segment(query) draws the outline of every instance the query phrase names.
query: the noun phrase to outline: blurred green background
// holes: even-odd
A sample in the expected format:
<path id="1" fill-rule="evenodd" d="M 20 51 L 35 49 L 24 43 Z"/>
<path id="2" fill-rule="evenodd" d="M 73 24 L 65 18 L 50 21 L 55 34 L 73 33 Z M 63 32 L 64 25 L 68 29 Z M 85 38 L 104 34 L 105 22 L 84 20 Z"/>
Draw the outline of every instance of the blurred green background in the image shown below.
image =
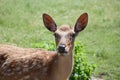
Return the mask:
<path id="1" fill-rule="evenodd" d="M 60 1 L 52 0 L 51 1 L 45 0 L 0 0 L 0 44 L 10 44 L 19 46 L 24 47 L 32 47 L 32 43 L 37 43 L 44 40 L 45 41 L 54 41 L 54 37 L 53 36 L 44 26 L 42 20 L 42 15 L 43 13 L 47 13 L 53 17 L 57 24 L 59 26 L 63 24 L 68 24 L 72 26 L 74 26 L 77 19 L 82 13 L 87 12 L 89 15 L 89 21 L 88 25 L 84 31 L 79 34 L 76 40 L 81 42 L 83 44 L 86 51 L 86 56 L 88 61 L 92 63 L 92 62 L 96 64 L 97 66 L 95 71 L 94 76 L 96 76 L 104 78 L 104 80 L 120 80 L 120 29 L 120 0 L 58 0 Z"/>

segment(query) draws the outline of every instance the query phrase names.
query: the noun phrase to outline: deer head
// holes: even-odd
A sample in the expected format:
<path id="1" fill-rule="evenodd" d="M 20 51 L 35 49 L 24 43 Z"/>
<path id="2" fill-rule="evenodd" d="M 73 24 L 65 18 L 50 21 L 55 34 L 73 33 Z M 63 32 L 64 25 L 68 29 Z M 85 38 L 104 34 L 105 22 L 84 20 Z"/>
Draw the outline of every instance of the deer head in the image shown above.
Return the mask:
<path id="1" fill-rule="evenodd" d="M 45 13 L 43 15 L 43 22 L 46 28 L 50 31 L 54 33 L 56 44 L 57 52 L 62 55 L 66 55 L 67 54 L 68 55 L 73 49 L 75 37 L 77 36 L 80 31 L 84 30 L 87 25 L 88 21 L 88 14 L 87 13 L 83 13 L 77 20 L 76 24 L 75 24 L 74 28 L 70 26 L 66 25 L 63 25 L 59 27 L 58 28 L 55 22 L 52 18 L 52 17 Z"/>

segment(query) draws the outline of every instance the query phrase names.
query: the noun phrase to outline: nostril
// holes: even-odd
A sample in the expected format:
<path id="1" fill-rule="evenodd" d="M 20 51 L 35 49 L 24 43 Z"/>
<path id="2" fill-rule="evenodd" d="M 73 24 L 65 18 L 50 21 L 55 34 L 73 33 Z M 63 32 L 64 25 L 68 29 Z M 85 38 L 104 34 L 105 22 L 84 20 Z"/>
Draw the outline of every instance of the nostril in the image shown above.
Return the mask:
<path id="1" fill-rule="evenodd" d="M 66 47 L 64 45 L 60 45 L 59 48 L 60 49 L 64 49 Z"/>
<path id="2" fill-rule="evenodd" d="M 58 50 L 58 51 L 62 53 L 65 52 L 65 45 L 59 45 Z"/>

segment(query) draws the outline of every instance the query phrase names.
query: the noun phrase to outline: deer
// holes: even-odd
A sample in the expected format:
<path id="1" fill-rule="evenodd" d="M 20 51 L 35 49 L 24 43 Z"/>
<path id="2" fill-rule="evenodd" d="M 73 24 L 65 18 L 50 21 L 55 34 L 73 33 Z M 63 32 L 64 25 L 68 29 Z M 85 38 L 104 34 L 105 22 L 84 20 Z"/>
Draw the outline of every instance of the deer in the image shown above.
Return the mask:
<path id="1" fill-rule="evenodd" d="M 83 14 L 79 16 L 74 27 L 72 27 L 68 25 L 62 25 L 58 27 L 55 22 L 51 16 L 45 13 L 44 13 L 42 17 L 43 17 L 43 22 L 45 27 L 54 34 L 56 46 L 56 51 L 48 51 L 44 49 L 34 48 L 24 48 L 18 47 L 11 45 L 0 44 L 0 80 L 69 80 L 69 78 L 72 72 L 74 63 L 74 57 L 73 59 L 74 54 L 73 52 L 74 46 L 74 42 L 77 35 L 83 30 L 84 30 L 88 23 L 88 15 L 87 13 L 83 13 Z"/>

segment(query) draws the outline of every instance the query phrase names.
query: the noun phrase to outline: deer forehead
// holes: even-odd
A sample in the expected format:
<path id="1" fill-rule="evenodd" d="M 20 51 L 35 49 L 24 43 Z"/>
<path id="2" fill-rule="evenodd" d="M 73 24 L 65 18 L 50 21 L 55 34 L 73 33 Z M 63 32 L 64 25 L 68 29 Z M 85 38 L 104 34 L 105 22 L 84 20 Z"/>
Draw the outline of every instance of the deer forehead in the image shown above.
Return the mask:
<path id="1" fill-rule="evenodd" d="M 56 33 L 62 36 L 72 34 L 70 33 L 75 33 L 72 27 L 68 25 L 63 25 L 59 27 L 58 28 L 55 33 Z"/>

